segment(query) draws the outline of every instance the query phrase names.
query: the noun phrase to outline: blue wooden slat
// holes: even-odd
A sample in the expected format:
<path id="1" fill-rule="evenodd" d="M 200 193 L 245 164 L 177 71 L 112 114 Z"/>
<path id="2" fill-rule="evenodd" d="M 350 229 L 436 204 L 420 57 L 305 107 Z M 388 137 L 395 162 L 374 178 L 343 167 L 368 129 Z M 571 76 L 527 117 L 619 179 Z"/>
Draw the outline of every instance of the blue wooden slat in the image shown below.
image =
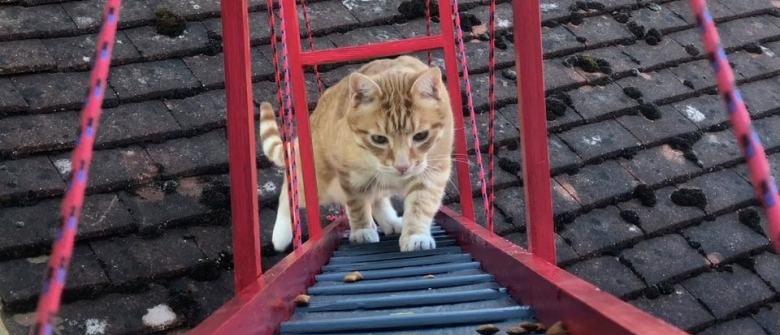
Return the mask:
<path id="1" fill-rule="evenodd" d="M 373 284 L 384 283 L 388 285 L 394 285 L 398 282 L 419 279 L 432 279 L 421 276 L 412 276 L 410 277 L 395 277 L 380 279 L 368 279 L 364 278 L 358 282 L 362 284 Z M 439 278 L 458 277 L 482 274 L 486 273 L 480 269 L 475 269 L 468 269 L 442 273 L 435 276 L 435 278 Z M 344 281 L 317 281 L 313 287 L 320 287 L 344 285 L 352 285 L 352 284 L 343 282 Z"/>
<path id="2" fill-rule="evenodd" d="M 328 332 L 318 333 L 318 335 L 413 335 L 472 335 L 479 335 L 475 330 L 479 324 L 468 324 L 464 325 L 453 325 L 430 327 L 416 327 L 412 329 L 396 330 L 391 329 L 371 330 L 363 330 L 351 332 Z M 527 318 L 513 318 L 505 321 L 497 322 L 496 321 L 490 322 L 502 330 L 497 335 L 506 334 L 505 330 L 522 322 L 534 322 L 534 320 Z M 523 335 L 544 335 L 544 332 L 533 332 Z M 281 333 L 281 335 L 292 335 L 301 333 Z"/>
<path id="3" fill-rule="evenodd" d="M 432 326 L 449 326 L 457 324 L 476 324 L 500 321 L 512 318 L 528 318 L 532 317 L 530 306 L 512 306 L 510 307 L 463 311 L 454 311 L 433 313 L 389 315 L 366 317 L 358 317 L 346 319 L 334 319 L 284 322 L 281 326 L 281 332 L 286 333 L 314 334 L 326 332 L 408 328 Z"/>
<path id="4" fill-rule="evenodd" d="M 379 309 L 349 310 L 312 312 L 308 313 L 302 309 L 297 311 L 289 321 L 294 322 L 306 320 L 327 320 L 346 319 L 356 317 L 363 317 L 382 316 L 406 314 L 420 314 L 444 312 L 501 308 L 517 306 L 518 304 L 505 294 L 500 297 L 493 299 L 485 299 L 459 303 L 424 305 L 391 307 L 387 308 Z"/>
<path id="5" fill-rule="evenodd" d="M 397 292 L 388 292 L 372 293 L 356 294 L 334 295 L 318 295 L 310 297 L 312 301 L 323 304 L 333 303 L 344 300 L 357 299 L 362 299 L 382 297 L 399 296 L 411 294 L 423 294 L 446 293 L 466 291 L 487 289 L 498 290 L 503 289 L 501 286 L 494 282 L 485 282 L 483 283 L 446 287 L 403 291 Z"/>
<path id="6" fill-rule="evenodd" d="M 404 252 L 400 252 L 388 254 L 365 255 L 361 256 L 356 256 L 332 257 L 329 262 L 329 264 L 341 264 L 345 263 L 368 262 L 388 260 L 402 259 L 422 257 L 426 257 L 431 255 L 452 254 L 462 253 L 462 251 L 459 247 L 456 246 L 452 247 L 445 247 L 433 249 Z"/>
<path id="7" fill-rule="evenodd" d="M 466 263 L 452 263 L 437 265 L 397 268 L 381 270 L 375 270 L 361 271 L 364 280 L 404 277 L 417 276 L 423 276 L 429 274 L 436 274 L 471 269 L 479 269 L 480 262 L 468 262 Z M 350 272 L 348 271 L 339 272 L 325 273 L 316 276 L 315 278 L 318 282 L 329 281 L 334 281 L 341 282 L 345 276 Z"/>
<path id="8" fill-rule="evenodd" d="M 470 254 L 467 253 L 463 254 L 448 254 L 408 259 L 402 259 L 383 261 L 373 261 L 350 263 L 330 264 L 323 266 L 322 271 L 324 272 L 341 271 L 358 271 L 384 269 L 408 266 L 429 265 L 458 262 L 469 262 L 473 259 Z"/>
<path id="9" fill-rule="evenodd" d="M 425 279 L 410 279 L 391 282 L 367 283 L 358 282 L 345 285 L 323 286 L 316 286 L 309 288 L 308 295 L 328 294 L 326 295 L 339 294 L 352 294 L 401 291 L 419 289 L 440 287 L 464 285 L 492 281 L 494 277 L 490 274 L 475 274 L 465 276 Z"/>
<path id="10" fill-rule="evenodd" d="M 320 304 L 314 296 L 308 307 L 300 308 L 295 312 L 308 313 L 312 312 L 360 310 L 372 309 L 423 306 L 462 303 L 484 300 L 497 299 L 503 297 L 508 297 L 506 293 L 506 289 L 483 289 L 466 291 L 422 294 L 410 294 L 390 296 L 384 296 L 369 298 L 356 298 Z"/>
<path id="11" fill-rule="evenodd" d="M 350 256 L 369 255 L 375 254 L 396 253 L 400 253 L 400 247 L 397 242 L 392 243 L 394 244 L 384 245 L 385 246 L 377 245 L 372 248 L 361 248 L 342 250 L 340 249 L 335 251 L 333 256 L 336 257 Z M 436 243 L 437 248 L 456 246 L 456 241 L 453 239 L 443 239 L 441 240 L 437 240 Z M 383 242 L 379 242 L 378 244 Z"/>

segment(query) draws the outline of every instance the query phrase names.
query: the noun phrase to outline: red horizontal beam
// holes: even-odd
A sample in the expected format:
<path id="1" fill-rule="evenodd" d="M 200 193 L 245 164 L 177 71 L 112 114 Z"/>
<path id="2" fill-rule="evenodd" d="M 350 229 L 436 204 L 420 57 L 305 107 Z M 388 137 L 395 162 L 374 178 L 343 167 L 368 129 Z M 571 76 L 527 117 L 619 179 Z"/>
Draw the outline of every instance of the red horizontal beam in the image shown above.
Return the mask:
<path id="1" fill-rule="evenodd" d="M 477 260 L 481 262 L 482 269 L 494 275 L 497 282 L 509 289 L 512 296 L 533 307 L 534 315 L 547 325 L 560 321 L 564 322 L 571 334 L 584 335 L 608 334 L 613 335 L 687 335 L 689 334 L 605 292 L 534 254 L 494 234 L 473 222 L 462 217 L 450 209 L 443 207 L 436 221 L 452 236 L 456 238 L 460 246 Z"/>
<path id="2" fill-rule="evenodd" d="M 443 47 L 442 37 L 439 35 L 428 36 L 374 43 L 370 44 L 326 49 L 304 52 L 301 53 L 301 61 L 303 65 L 317 65 L 350 61 L 353 61 L 397 55 L 435 49 Z"/>
<path id="3" fill-rule="evenodd" d="M 331 256 L 348 227 L 346 220 L 340 219 L 329 225 L 324 229 L 322 238 L 315 240 L 309 240 L 274 266 L 267 272 L 208 317 L 195 328 L 185 334 L 190 335 L 273 335 L 281 323 L 289 318 L 294 309 L 294 298 L 299 294 L 306 292 L 306 288 L 314 283 L 314 277 Z"/>

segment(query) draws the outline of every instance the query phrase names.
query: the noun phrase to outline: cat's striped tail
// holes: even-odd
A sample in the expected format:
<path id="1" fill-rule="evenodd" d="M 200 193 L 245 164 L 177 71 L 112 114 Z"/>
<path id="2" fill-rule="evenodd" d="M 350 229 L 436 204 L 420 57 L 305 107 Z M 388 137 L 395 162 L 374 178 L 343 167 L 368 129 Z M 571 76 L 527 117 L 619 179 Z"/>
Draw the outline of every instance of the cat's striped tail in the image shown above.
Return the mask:
<path id="1" fill-rule="evenodd" d="M 259 130 L 263 151 L 266 157 L 276 165 L 280 167 L 285 167 L 283 148 L 283 145 L 273 108 L 271 104 L 267 102 L 263 102 L 260 107 L 260 119 Z"/>

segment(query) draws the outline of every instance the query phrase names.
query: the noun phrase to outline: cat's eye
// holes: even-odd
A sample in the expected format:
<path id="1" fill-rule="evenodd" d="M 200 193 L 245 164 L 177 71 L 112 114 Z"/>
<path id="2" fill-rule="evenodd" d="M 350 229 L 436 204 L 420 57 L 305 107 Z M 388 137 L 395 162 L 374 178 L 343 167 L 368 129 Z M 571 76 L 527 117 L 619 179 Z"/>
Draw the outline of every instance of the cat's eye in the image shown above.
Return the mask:
<path id="1" fill-rule="evenodd" d="M 418 133 L 413 136 L 413 140 L 419 142 L 424 140 L 428 138 L 429 133 L 428 131 L 424 131 Z"/>
<path id="2" fill-rule="evenodd" d="M 371 140 L 376 144 L 386 144 L 388 140 L 387 137 L 380 135 L 371 135 Z"/>

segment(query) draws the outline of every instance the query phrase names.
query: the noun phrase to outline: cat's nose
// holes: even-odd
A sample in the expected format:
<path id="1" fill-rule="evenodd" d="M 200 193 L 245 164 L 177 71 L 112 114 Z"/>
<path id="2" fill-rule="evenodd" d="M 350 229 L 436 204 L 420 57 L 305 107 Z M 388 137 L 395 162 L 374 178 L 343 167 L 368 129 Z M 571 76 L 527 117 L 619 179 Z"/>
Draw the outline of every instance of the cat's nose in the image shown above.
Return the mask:
<path id="1" fill-rule="evenodd" d="M 403 165 L 395 165 L 396 170 L 397 170 L 402 174 L 406 173 L 410 166 L 407 164 Z"/>

